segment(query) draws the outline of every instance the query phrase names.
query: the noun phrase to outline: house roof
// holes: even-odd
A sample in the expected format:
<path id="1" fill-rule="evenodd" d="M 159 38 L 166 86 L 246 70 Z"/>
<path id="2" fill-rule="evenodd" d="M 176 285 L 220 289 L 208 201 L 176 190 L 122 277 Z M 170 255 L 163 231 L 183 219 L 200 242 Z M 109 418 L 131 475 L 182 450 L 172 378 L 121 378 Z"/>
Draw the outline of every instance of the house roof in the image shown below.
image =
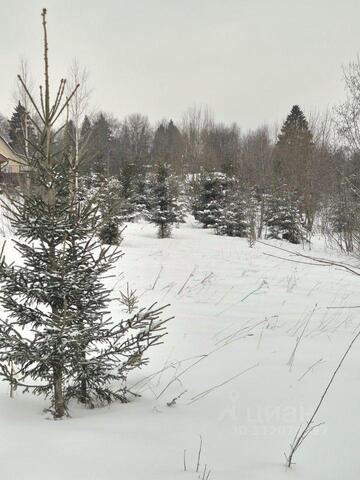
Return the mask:
<path id="1" fill-rule="evenodd" d="M 20 155 L 15 152 L 6 141 L 4 138 L 0 136 L 0 163 L 3 163 L 7 161 L 12 161 L 19 164 L 23 164 L 25 163 L 25 159 Z"/>

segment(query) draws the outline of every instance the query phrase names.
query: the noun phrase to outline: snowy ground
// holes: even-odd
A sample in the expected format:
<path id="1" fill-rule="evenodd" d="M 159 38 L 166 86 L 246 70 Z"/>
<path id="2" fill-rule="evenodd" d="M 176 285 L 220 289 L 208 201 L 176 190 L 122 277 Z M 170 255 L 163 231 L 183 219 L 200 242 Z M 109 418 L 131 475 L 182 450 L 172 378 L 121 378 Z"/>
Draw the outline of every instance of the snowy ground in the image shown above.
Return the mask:
<path id="1" fill-rule="evenodd" d="M 50 421 L 41 411 L 48 403 L 29 394 L 9 399 L 6 384 L 0 385 L 0 444 L 1 480 L 36 480 L 142 480 L 197 479 L 196 466 L 200 434 L 203 441 L 200 470 L 207 464 L 211 480 L 276 480 L 292 478 L 298 480 L 356 480 L 360 472 L 359 440 L 360 368 L 360 344 L 354 346 L 320 411 L 318 420 L 326 423 L 307 439 L 295 458 L 296 466 L 289 472 L 284 467 L 284 455 L 297 429 L 309 417 L 347 345 L 360 325 L 359 311 L 355 309 L 331 309 L 327 307 L 359 305 L 360 278 L 335 268 L 304 265 L 285 261 L 264 254 L 278 255 L 276 250 L 259 244 L 250 250 L 246 240 L 215 236 L 211 231 L 201 229 L 190 221 L 174 231 L 173 239 L 158 240 L 152 226 L 141 223 L 127 227 L 123 248 L 125 253 L 111 281 L 116 290 L 123 289 L 127 282 L 140 293 L 140 303 L 145 306 L 156 300 L 161 304 L 171 303 L 167 315 L 174 315 L 165 344 L 152 351 L 150 366 L 130 377 L 130 384 L 142 397 L 126 405 L 116 404 L 102 409 L 86 410 L 75 404 L 71 405 L 72 418 L 62 421 Z M 335 253 L 319 248 L 311 253 L 334 259 Z M 121 317 L 121 305 L 114 305 L 114 319 Z M 166 404 L 182 393 L 175 406 L 170 407 Z M 188 471 L 183 468 L 184 450 Z M 298 336 L 302 337 L 292 357 Z M 160 375 L 155 372 L 166 368 Z"/>

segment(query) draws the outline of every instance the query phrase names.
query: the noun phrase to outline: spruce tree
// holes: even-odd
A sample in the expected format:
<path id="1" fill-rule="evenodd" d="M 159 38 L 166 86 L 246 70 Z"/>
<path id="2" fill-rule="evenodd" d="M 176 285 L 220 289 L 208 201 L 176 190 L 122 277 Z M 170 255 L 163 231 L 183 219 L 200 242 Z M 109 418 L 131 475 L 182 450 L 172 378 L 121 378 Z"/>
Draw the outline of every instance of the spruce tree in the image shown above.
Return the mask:
<path id="1" fill-rule="evenodd" d="M 264 217 L 264 222 L 267 227 L 267 238 L 271 238 L 288 240 L 290 243 L 299 244 L 304 237 L 302 217 L 299 200 L 294 192 L 290 192 L 283 187 L 278 187 L 273 190 L 272 194 L 268 195 Z"/>
<path id="2" fill-rule="evenodd" d="M 249 237 L 252 232 L 254 223 L 256 219 L 256 201 L 254 192 L 248 187 L 238 182 L 234 182 L 225 197 L 215 223 L 215 232 L 219 235 L 223 235 L 241 237 Z"/>
<path id="3" fill-rule="evenodd" d="M 191 193 L 192 212 L 195 219 L 201 222 L 204 228 L 213 227 L 216 223 L 221 214 L 222 207 L 230 182 L 229 178 L 224 173 L 203 171 L 191 181 L 190 189 Z"/>
<path id="4" fill-rule="evenodd" d="M 178 185 L 175 177 L 171 172 L 170 166 L 164 162 L 160 161 L 155 166 L 155 170 L 151 176 L 150 195 L 149 201 L 150 207 L 147 219 L 158 227 L 158 238 L 165 238 L 170 236 L 173 224 L 182 221 L 183 217 L 183 212 L 182 207 L 179 201 L 179 194 Z"/>
<path id="5" fill-rule="evenodd" d="M 90 136 L 87 145 L 87 149 L 92 171 L 98 175 L 103 176 L 107 176 L 109 173 L 109 169 L 111 149 L 111 142 L 112 134 L 110 125 L 104 114 L 100 113 L 93 123 Z"/>
<path id="6" fill-rule="evenodd" d="M 91 150 L 89 147 L 91 135 L 92 126 L 89 118 L 86 114 L 81 126 L 80 132 L 79 147 L 80 154 L 81 159 L 79 169 L 80 174 L 84 175 L 88 175 L 90 173 L 92 165 Z"/>
<path id="7" fill-rule="evenodd" d="M 305 226 L 310 233 L 312 228 L 319 199 L 314 163 L 314 146 L 313 137 L 304 114 L 298 105 L 294 105 L 282 127 L 274 151 L 273 163 L 276 182 L 288 185 L 289 191 L 297 192 L 298 198 L 302 200 L 300 204 L 301 210 L 304 214 Z"/>
<path id="8" fill-rule="evenodd" d="M 133 163 L 127 163 L 121 166 L 119 178 L 122 202 L 122 210 L 125 221 L 133 221 L 140 214 L 146 212 L 142 206 L 143 201 L 140 197 L 143 195 L 143 187 L 146 183 L 146 175 L 144 170 L 140 175 L 137 166 Z"/>
<path id="9" fill-rule="evenodd" d="M 126 201 L 122 195 L 122 190 L 120 181 L 114 177 L 105 177 L 92 173 L 87 175 L 83 175 L 80 179 L 79 186 L 79 196 L 85 201 L 91 201 L 91 199 L 96 199 L 96 203 L 98 207 L 98 236 L 103 244 L 112 245 L 119 245 L 121 241 L 120 226 L 126 221 L 128 221 L 128 210 Z"/>
<path id="10" fill-rule="evenodd" d="M 183 173 L 184 140 L 179 130 L 171 119 L 167 124 L 165 122 L 161 123 L 155 132 L 152 151 L 153 155 L 153 158 L 162 158 L 166 163 L 170 164 L 173 170 L 178 173 Z"/>
<path id="11" fill-rule="evenodd" d="M 100 185 L 98 194 L 99 210 L 101 217 L 101 225 L 99 233 L 99 237 L 102 243 L 110 245 L 119 245 L 121 240 L 120 227 L 127 218 L 127 213 L 121 194 L 121 185 L 118 179 L 112 177 L 108 178 L 104 178 L 102 183 Z"/>
<path id="12" fill-rule="evenodd" d="M 134 179 L 133 192 L 131 200 L 131 205 L 133 205 L 134 210 L 133 218 L 138 218 L 140 217 L 147 218 L 151 209 L 151 197 L 152 193 L 151 186 L 151 182 L 153 177 L 149 169 L 144 169 L 142 174 L 138 173 Z"/>
<path id="13" fill-rule="evenodd" d="M 100 246 L 96 236 L 99 216 L 96 198 L 83 200 L 76 189 L 76 165 L 73 161 L 71 148 L 57 148 L 56 139 L 64 127 L 57 124 L 72 96 L 63 101 L 66 80 L 61 80 L 54 104 L 50 103 L 46 9 L 42 12 L 44 39 L 45 85 L 41 90 L 40 108 L 34 101 L 20 76 L 19 79 L 35 109 L 39 120 L 32 119 L 39 133 L 39 140 L 33 155 L 27 158 L 31 175 L 36 181 L 30 192 L 21 193 L 20 199 L 11 198 L 2 205 L 7 209 L 15 236 L 15 247 L 23 258 L 20 264 L 9 263 L 2 251 L 0 266 L 0 299 L 7 314 L 6 320 L 0 320 L 0 361 L 1 375 L 14 386 L 50 397 L 52 412 L 55 418 L 62 418 L 66 413 L 69 399 L 75 398 L 89 406 L 118 399 L 126 402 L 126 377 L 129 371 L 146 363 L 145 351 L 151 346 L 158 344 L 164 334 L 164 320 L 160 320 L 161 308 L 140 309 L 127 319 L 113 321 L 109 315 L 110 292 L 103 283 L 103 277 L 108 275 L 121 253 L 117 248 Z"/>
<path id="14" fill-rule="evenodd" d="M 30 154 L 33 149 L 33 144 L 35 140 L 35 136 L 34 129 L 28 114 L 22 104 L 19 101 L 14 112 L 11 117 L 9 124 L 9 143 L 12 148 L 18 153 L 23 155 Z"/>
<path id="15" fill-rule="evenodd" d="M 274 154 L 274 167 L 277 174 L 286 180 L 295 167 L 305 167 L 313 146 L 313 138 L 307 121 L 304 114 L 301 110 L 298 105 L 294 105 L 291 110 L 282 127 L 279 135 Z"/>

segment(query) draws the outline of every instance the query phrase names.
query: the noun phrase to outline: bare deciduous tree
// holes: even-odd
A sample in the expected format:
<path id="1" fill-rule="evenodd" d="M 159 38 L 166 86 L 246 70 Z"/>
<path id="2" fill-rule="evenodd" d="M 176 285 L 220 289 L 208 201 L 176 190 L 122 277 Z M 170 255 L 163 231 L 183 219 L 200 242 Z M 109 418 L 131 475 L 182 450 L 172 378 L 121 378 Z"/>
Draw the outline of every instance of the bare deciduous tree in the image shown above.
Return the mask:
<path id="1" fill-rule="evenodd" d="M 356 152 L 360 151 L 360 57 L 357 56 L 356 60 L 350 63 L 346 66 L 343 69 L 345 85 L 346 99 L 342 104 L 337 107 L 335 119 L 338 132 L 341 138 L 345 141 L 346 145 L 351 151 Z"/>
<path id="2" fill-rule="evenodd" d="M 69 106 L 69 114 L 74 126 L 73 136 L 74 135 L 73 141 L 75 149 L 74 156 L 74 170 L 78 170 L 77 167 L 81 160 L 80 138 L 81 130 L 81 126 L 87 110 L 91 92 L 88 88 L 88 79 L 89 75 L 87 70 L 85 67 L 81 67 L 77 59 L 74 59 L 69 71 L 69 74 L 67 84 L 67 90 L 68 96 L 74 90 L 77 85 L 79 85 L 71 99 Z M 78 181 L 76 177 L 76 186 Z"/>

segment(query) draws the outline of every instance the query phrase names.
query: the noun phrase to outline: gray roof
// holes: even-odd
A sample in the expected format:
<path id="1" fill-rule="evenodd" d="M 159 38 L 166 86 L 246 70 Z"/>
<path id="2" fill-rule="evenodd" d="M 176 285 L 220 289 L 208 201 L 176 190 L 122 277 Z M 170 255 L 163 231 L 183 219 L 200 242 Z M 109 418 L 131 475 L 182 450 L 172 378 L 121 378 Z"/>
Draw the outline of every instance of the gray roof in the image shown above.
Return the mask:
<path id="1" fill-rule="evenodd" d="M 9 161 L 12 161 L 16 163 L 22 164 L 26 163 L 24 157 L 16 153 L 10 146 L 3 137 L 0 136 L 0 155 Z"/>

